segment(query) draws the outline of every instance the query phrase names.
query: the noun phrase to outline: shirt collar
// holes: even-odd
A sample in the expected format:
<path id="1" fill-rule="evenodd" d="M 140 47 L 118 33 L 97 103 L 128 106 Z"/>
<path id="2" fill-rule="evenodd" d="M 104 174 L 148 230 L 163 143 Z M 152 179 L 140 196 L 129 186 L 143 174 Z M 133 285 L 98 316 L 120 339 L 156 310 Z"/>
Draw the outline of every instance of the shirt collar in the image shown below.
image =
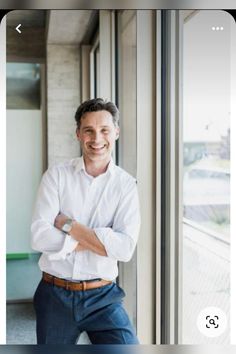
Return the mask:
<path id="1" fill-rule="evenodd" d="M 75 171 L 77 172 L 81 172 L 79 171 L 83 170 L 85 171 L 85 166 L 83 156 L 80 157 L 75 159 L 74 162 Z"/>
<path id="2" fill-rule="evenodd" d="M 84 160 L 83 156 L 80 157 L 74 160 L 75 171 L 77 172 L 81 172 L 79 171 L 84 170 L 86 172 Z M 110 173 L 112 175 L 114 174 L 115 168 L 115 164 L 112 158 L 111 157 L 110 163 L 109 161 L 108 167 L 105 173 L 104 174 Z"/>

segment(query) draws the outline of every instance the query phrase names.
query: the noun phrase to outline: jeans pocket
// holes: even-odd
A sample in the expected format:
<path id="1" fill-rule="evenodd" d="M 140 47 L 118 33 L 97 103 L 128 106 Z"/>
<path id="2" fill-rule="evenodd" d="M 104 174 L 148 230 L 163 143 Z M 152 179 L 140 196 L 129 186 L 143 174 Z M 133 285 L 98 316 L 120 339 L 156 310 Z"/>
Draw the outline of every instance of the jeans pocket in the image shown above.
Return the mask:
<path id="1" fill-rule="evenodd" d="M 125 292 L 121 287 L 116 284 L 116 289 L 118 293 L 118 294 L 122 300 L 126 295 Z"/>

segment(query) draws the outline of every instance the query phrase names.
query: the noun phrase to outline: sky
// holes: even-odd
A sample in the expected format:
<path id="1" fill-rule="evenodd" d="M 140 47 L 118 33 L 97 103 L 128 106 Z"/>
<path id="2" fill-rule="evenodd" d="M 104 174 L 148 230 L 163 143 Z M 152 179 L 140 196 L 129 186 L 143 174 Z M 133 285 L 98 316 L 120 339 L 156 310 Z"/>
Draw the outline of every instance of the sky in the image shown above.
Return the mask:
<path id="1" fill-rule="evenodd" d="M 220 141 L 221 135 L 225 135 L 230 125 L 230 85 L 231 75 L 230 58 L 231 54 L 230 35 L 230 25 L 233 20 L 230 14 L 224 11 L 218 11 L 209 10 L 198 12 L 184 24 L 183 48 L 184 46 L 183 59 L 183 116 L 184 142 L 207 142 Z M 212 27 L 223 27 L 223 30 L 213 30 Z"/>

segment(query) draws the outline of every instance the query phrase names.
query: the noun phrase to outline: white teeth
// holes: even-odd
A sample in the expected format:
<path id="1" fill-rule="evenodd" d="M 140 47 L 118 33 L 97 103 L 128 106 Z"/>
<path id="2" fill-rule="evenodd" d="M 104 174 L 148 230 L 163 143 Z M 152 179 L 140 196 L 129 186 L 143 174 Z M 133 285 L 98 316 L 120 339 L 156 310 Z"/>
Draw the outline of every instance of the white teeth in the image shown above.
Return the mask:
<path id="1" fill-rule="evenodd" d="M 104 148 L 104 146 L 97 147 L 93 146 L 91 146 L 91 148 L 99 150 L 100 149 Z"/>

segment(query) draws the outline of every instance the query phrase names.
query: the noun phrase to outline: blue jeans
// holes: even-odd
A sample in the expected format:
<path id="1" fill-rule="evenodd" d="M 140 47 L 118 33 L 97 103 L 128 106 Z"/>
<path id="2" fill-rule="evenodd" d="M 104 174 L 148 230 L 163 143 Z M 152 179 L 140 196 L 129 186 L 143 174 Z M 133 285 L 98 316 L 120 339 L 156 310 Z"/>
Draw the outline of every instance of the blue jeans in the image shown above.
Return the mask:
<path id="1" fill-rule="evenodd" d="M 71 291 L 45 282 L 41 280 L 35 293 L 34 298 L 34 305 L 36 313 L 37 344 L 76 344 L 81 332 L 86 331 L 92 344 L 137 344 L 139 343 L 132 325 L 125 310 L 122 305 L 122 299 L 125 295 L 123 290 L 114 283 L 104 286 L 100 288 L 83 291 Z"/>

